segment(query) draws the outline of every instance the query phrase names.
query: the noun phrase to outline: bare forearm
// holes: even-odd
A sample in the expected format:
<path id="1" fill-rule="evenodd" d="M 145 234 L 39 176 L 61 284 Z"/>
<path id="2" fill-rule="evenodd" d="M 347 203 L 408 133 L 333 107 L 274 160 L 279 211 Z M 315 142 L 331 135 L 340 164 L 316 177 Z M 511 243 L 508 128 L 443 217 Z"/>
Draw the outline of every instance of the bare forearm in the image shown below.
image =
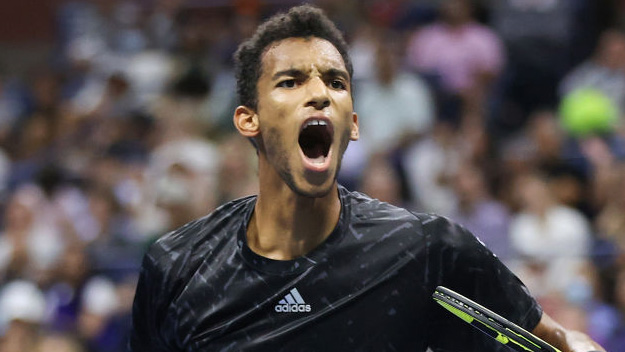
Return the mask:
<path id="1" fill-rule="evenodd" d="M 544 313 L 540 322 L 533 332 L 537 336 L 555 346 L 563 352 L 586 352 L 597 351 L 606 352 L 599 344 L 595 342 L 586 334 L 579 332 L 565 329 L 546 314 Z"/>

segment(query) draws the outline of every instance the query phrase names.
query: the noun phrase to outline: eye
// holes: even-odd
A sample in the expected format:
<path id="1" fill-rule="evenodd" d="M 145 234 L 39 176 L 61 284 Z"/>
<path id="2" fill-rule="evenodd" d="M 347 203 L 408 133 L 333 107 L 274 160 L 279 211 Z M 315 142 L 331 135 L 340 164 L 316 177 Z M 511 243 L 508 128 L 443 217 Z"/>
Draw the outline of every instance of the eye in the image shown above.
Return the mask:
<path id="1" fill-rule="evenodd" d="M 293 79 L 286 79 L 288 80 L 284 80 L 278 83 L 277 87 L 286 88 L 294 88 L 296 85 L 296 81 Z"/>
<path id="2" fill-rule="evenodd" d="M 335 89 L 345 90 L 346 89 L 346 85 L 340 80 L 336 80 L 336 79 L 331 81 L 331 87 Z"/>

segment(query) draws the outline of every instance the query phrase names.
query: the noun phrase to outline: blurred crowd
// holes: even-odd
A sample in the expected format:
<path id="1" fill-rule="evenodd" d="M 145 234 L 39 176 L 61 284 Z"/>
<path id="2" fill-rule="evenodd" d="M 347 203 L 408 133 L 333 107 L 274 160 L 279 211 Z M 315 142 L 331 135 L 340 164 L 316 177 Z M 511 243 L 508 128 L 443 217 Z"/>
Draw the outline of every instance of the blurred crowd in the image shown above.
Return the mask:
<path id="1" fill-rule="evenodd" d="M 354 102 L 360 120 L 361 140 L 349 145 L 338 180 L 348 188 L 415 211 L 433 212 L 450 217 L 471 230 L 522 278 L 547 311 L 565 326 L 586 332 L 611 351 L 625 351 L 625 5 L 622 1 L 566 0 L 319 0 L 311 2 L 323 8 L 346 35 L 354 64 Z M 98 0 L 61 2 L 56 11 L 55 44 L 46 65 L 34 67 L 24 77 L 0 70 L 0 351 L 123 352 L 142 253 L 157 237 L 211 211 L 223 202 L 257 192 L 256 156 L 252 146 L 235 132 L 231 120 L 236 101 L 232 54 L 265 17 L 301 1 L 269 0 Z"/>

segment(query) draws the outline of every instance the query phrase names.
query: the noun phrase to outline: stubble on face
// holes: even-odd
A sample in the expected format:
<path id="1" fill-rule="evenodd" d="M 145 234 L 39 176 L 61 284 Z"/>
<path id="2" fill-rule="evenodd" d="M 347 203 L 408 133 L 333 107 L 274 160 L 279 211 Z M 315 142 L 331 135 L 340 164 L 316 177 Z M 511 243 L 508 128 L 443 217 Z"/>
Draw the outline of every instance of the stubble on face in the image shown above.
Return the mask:
<path id="1" fill-rule="evenodd" d="M 291 190 L 300 195 L 299 188 L 297 188 L 292 174 L 292 170 L 288 161 L 288 153 L 286 149 L 282 147 L 284 144 L 281 132 L 276 128 L 270 127 L 262 131 L 264 132 L 259 136 L 260 144 L 260 152 L 265 154 L 267 160 L 274 160 L 275 168 L 277 172 L 283 180 L 289 187 Z"/>
<path id="2" fill-rule="evenodd" d="M 275 161 L 274 165 L 277 172 L 282 179 L 293 192 L 302 197 L 317 198 L 326 196 L 332 189 L 332 187 L 315 192 L 308 192 L 297 186 L 293 174 L 292 170 L 288 161 L 288 151 L 280 146 L 285 145 L 281 141 L 281 134 L 278 129 L 271 127 L 263 131 L 263 133 L 259 138 L 259 149 L 261 153 L 265 153 L 267 158 Z M 344 153 L 350 141 L 350 131 L 345 129 L 340 138 L 340 144 L 337 163 L 337 167 L 332 176 L 333 180 L 337 180 L 341 166 Z"/>
<path id="3" fill-rule="evenodd" d="M 333 103 L 322 109 L 313 107 L 310 103 L 311 96 L 305 95 L 309 88 L 305 85 L 318 74 L 326 75 L 334 69 L 345 71 L 341 56 L 331 44 L 317 38 L 309 39 L 296 38 L 283 41 L 272 46 L 263 56 L 263 71 L 259 85 L 259 102 L 257 108 L 261 116 L 260 133 L 257 137 L 259 151 L 286 185 L 296 194 L 303 197 L 316 198 L 326 196 L 335 186 L 343 155 L 349 142 L 351 133 L 351 123 L 341 119 L 352 117 L 351 95 L 348 89 L 341 90 L 330 86 L 331 80 L 322 76 L 327 87 L 328 99 Z M 301 151 L 297 139 L 298 131 L 305 118 L 314 114 L 328 116 L 335 127 L 334 148 L 332 165 L 324 172 L 306 169 L 300 157 Z M 285 77 L 298 80 L 295 88 L 276 88 L 277 81 L 272 79 L 278 71 L 297 69 L 305 75 L 311 74 L 306 80 L 299 81 L 298 77 Z"/>

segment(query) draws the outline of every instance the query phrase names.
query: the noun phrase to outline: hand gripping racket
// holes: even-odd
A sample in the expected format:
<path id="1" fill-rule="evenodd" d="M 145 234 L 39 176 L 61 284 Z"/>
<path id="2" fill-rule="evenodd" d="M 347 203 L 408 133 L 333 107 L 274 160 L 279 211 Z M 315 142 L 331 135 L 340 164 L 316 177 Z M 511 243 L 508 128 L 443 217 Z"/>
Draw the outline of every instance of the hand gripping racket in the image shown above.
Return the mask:
<path id="1" fill-rule="evenodd" d="M 470 324 L 474 327 L 514 350 L 521 352 L 561 352 L 556 348 L 522 328 L 506 319 L 471 300 L 449 289 L 442 286 L 438 286 L 433 295 L 433 299 L 442 306 L 461 319 Z"/>

